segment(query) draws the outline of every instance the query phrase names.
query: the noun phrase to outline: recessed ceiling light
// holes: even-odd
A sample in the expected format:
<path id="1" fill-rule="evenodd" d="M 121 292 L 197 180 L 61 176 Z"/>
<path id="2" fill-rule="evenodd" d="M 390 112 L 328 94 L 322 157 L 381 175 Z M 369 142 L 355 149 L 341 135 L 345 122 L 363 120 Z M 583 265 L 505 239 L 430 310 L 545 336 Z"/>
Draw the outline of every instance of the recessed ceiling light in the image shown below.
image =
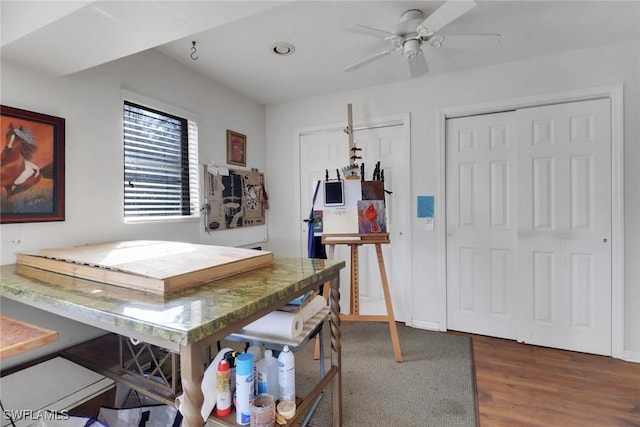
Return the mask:
<path id="1" fill-rule="evenodd" d="M 295 51 L 295 46 L 289 43 L 283 42 L 274 43 L 271 47 L 272 52 L 277 55 L 284 56 L 292 55 Z"/>

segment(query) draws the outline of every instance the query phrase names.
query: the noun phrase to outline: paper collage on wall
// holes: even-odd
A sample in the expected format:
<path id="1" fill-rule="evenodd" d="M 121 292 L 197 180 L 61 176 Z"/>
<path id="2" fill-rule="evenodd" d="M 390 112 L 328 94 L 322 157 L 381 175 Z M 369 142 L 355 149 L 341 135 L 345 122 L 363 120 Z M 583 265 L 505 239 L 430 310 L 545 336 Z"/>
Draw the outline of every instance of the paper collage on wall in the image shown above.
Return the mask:
<path id="1" fill-rule="evenodd" d="M 259 172 L 234 170 L 229 170 L 229 175 L 206 173 L 205 197 L 210 205 L 210 210 L 207 215 L 206 225 L 208 230 L 221 230 L 265 224 L 265 212 L 268 207 L 268 199 L 264 184 L 264 174 Z"/>

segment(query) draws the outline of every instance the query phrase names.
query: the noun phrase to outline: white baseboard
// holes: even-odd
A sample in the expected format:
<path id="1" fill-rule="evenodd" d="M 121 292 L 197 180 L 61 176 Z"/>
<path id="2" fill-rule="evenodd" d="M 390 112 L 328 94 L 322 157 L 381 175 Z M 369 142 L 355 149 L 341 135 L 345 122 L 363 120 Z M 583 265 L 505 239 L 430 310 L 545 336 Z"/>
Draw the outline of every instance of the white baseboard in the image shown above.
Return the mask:
<path id="1" fill-rule="evenodd" d="M 630 362 L 639 363 L 640 363 L 640 352 L 636 351 L 625 350 L 624 353 L 623 360 Z"/>
<path id="2" fill-rule="evenodd" d="M 440 323 L 436 322 L 430 322 L 424 321 L 414 320 L 407 324 L 409 326 L 421 329 L 436 331 L 440 331 Z"/>

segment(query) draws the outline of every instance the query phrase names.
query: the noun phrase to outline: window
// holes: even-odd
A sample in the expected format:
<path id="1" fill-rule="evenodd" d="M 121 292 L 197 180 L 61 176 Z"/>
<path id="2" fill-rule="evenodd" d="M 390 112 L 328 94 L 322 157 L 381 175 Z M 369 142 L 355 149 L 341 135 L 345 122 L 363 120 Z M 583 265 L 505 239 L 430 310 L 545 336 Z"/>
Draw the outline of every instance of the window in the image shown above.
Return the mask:
<path id="1" fill-rule="evenodd" d="M 124 140 L 124 215 L 125 221 L 170 219 L 199 216 L 198 203 L 198 165 L 197 145 L 198 133 L 197 124 L 190 120 L 124 100 L 123 116 Z"/>

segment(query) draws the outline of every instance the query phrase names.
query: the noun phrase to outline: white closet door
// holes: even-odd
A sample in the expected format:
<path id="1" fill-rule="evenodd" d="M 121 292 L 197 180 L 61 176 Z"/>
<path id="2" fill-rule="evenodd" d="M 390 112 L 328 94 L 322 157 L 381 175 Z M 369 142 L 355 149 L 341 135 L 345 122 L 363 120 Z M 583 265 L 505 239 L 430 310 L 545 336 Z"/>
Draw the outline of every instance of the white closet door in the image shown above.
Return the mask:
<path id="1" fill-rule="evenodd" d="M 447 172 L 446 176 L 447 206 L 447 325 L 451 329 L 511 339 L 517 338 L 516 290 L 517 282 L 514 276 L 516 230 L 515 139 L 514 112 L 447 119 L 446 136 Z"/>
<path id="2" fill-rule="evenodd" d="M 519 340 L 534 344 L 604 355 L 611 355 L 611 144 L 610 107 L 608 98 L 518 110 L 518 220 L 518 280 L 520 288 L 520 327 Z"/>
<path id="3" fill-rule="evenodd" d="M 609 99 L 603 99 L 521 109 L 513 113 L 488 114 L 447 120 L 446 136 L 447 150 L 447 322 L 450 329 L 514 339 L 532 344 L 605 355 L 611 355 L 611 132 Z"/>

